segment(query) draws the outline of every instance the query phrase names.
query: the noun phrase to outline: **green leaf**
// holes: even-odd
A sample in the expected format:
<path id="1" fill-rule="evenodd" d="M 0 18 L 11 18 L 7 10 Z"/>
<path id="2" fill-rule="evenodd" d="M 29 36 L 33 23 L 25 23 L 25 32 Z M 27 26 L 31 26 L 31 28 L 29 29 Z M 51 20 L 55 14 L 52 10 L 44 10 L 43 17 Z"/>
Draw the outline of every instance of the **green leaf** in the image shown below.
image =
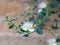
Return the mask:
<path id="1" fill-rule="evenodd" d="M 43 34 L 43 33 L 42 29 L 38 28 L 36 28 L 36 32 L 39 34 Z"/>
<path id="2" fill-rule="evenodd" d="M 27 12 L 27 16 L 31 15 L 31 13 L 29 12 Z"/>
<path id="3" fill-rule="evenodd" d="M 52 14 L 52 12 L 50 11 L 48 11 L 48 16 L 51 16 Z"/>
<path id="4" fill-rule="evenodd" d="M 39 19 L 39 24 L 43 24 L 43 20 L 41 19 Z"/>
<path id="5" fill-rule="evenodd" d="M 38 20 L 34 20 L 34 24 L 39 24 L 39 21 Z"/>
<path id="6" fill-rule="evenodd" d="M 60 28 L 57 26 L 52 25 L 51 27 L 52 29 L 56 29 L 56 30 Z"/>
<path id="7" fill-rule="evenodd" d="M 14 24 L 10 24 L 9 27 L 9 29 L 14 28 Z"/>
<path id="8" fill-rule="evenodd" d="M 60 3 L 60 0 L 55 0 L 59 3 Z"/>
<path id="9" fill-rule="evenodd" d="M 21 22 L 22 25 L 24 22 Z"/>
<path id="10" fill-rule="evenodd" d="M 60 42 L 60 38 L 58 38 L 57 37 L 56 42 Z"/>
<path id="11" fill-rule="evenodd" d="M 54 12 L 56 11 L 51 11 L 52 14 L 56 13 Z"/>
<path id="12" fill-rule="evenodd" d="M 43 15 L 46 16 L 46 12 L 42 12 Z"/>
<path id="13" fill-rule="evenodd" d="M 42 12 L 37 15 L 38 17 L 38 19 L 43 19 L 46 15 Z"/>
<path id="14" fill-rule="evenodd" d="M 43 24 L 38 25 L 39 29 L 43 30 L 45 26 L 45 24 L 41 23 Z"/>
<path id="15" fill-rule="evenodd" d="M 34 0 L 35 4 L 37 1 L 38 0 Z"/>
<path id="16" fill-rule="evenodd" d="M 58 18 L 60 18 L 60 14 L 59 13 Z"/>
<path id="17" fill-rule="evenodd" d="M 6 16 L 6 21 L 8 21 L 8 16 Z"/>
<path id="18" fill-rule="evenodd" d="M 34 19 L 33 15 L 32 17 L 29 17 L 29 21 L 35 20 Z"/>
<path id="19" fill-rule="evenodd" d="M 58 22 L 58 19 L 54 19 L 55 22 Z"/>
<path id="20" fill-rule="evenodd" d="M 23 37 L 28 37 L 30 35 L 28 34 L 24 34 Z"/>
<path id="21" fill-rule="evenodd" d="M 18 27 L 21 27 L 23 25 L 19 24 Z"/>
<path id="22" fill-rule="evenodd" d="M 58 5 L 58 1 L 54 0 L 49 0 L 49 4 L 50 8 L 56 8 Z"/>
<path id="23" fill-rule="evenodd" d="M 45 16 L 46 16 L 47 10 L 46 8 L 43 8 L 41 13 Z"/>
<path id="24" fill-rule="evenodd" d="M 21 28 L 19 29 L 23 32 L 27 32 Z"/>
<path id="25" fill-rule="evenodd" d="M 6 16 L 6 19 L 8 19 L 8 16 Z"/>
<path id="26" fill-rule="evenodd" d="M 29 30 L 25 31 L 28 33 L 29 33 Z"/>

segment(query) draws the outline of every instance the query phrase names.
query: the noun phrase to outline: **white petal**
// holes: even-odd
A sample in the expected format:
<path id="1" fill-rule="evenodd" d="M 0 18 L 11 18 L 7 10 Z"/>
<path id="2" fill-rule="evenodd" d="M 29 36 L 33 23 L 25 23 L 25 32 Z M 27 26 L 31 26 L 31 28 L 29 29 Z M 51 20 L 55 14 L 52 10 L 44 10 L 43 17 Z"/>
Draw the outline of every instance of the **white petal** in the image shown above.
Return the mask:
<path id="1" fill-rule="evenodd" d="M 34 29 L 29 29 L 30 32 L 34 32 Z"/>
<path id="2" fill-rule="evenodd" d="M 57 45 L 57 43 L 52 44 L 55 45 Z"/>
<path id="3" fill-rule="evenodd" d="M 42 9 L 40 9 L 39 8 L 38 13 L 42 12 Z"/>
<path id="4" fill-rule="evenodd" d="M 29 22 L 24 22 L 23 26 L 20 27 L 24 30 L 28 30 L 32 28 L 33 27 L 33 23 Z"/>
<path id="5" fill-rule="evenodd" d="M 57 43 L 52 43 L 54 44 L 47 44 L 50 45 L 57 45 Z"/>
<path id="6" fill-rule="evenodd" d="M 56 39 L 48 39 L 48 41 L 47 39 L 48 43 L 55 43 L 56 41 Z"/>
<path id="7" fill-rule="evenodd" d="M 46 8 L 47 6 L 48 5 L 44 2 L 40 2 L 42 3 L 38 4 L 38 8 Z"/>
<path id="8" fill-rule="evenodd" d="M 22 29 L 26 31 L 27 31 L 27 28 L 25 26 L 21 26 Z"/>

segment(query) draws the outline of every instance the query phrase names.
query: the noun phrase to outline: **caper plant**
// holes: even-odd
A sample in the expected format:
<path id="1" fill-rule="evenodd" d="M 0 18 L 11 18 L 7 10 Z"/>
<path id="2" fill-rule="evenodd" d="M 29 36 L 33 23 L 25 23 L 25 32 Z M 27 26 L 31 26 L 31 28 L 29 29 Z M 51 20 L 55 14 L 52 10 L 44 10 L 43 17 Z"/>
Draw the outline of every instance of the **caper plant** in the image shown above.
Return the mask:
<path id="1" fill-rule="evenodd" d="M 18 26 L 15 25 L 15 23 L 13 23 L 14 21 L 13 19 L 9 20 L 9 17 L 8 16 L 6 16 L 6 20 L 8 23 L 9 24 L 9 28 L 11 29 L 12 28 L 14 29 L 15 28 L 17 30 L 18 33 L 22 34 L 22 33 L 26 33 L 23 37 L 28 37 L 30 33 L 37 32 L 38 34 L 43 34 L 43 31 L 45 27 L 45 24 L 46 22 L 50 22 L 50 17 L 52 15 L 52 20 L 54 21 L 52 22 L 52 26 L 49 28 L 56 29 L 56 30 L 60 28 L 58 27 L 58 22 L 60 21 L 57 19 L 54 18 L 54 14 L 56 14 L 57 12 L 59 12 L 58 8 L 59 8 L 60 3 L 59 3 L 60 1 L 59 0 L 47 0 L 46 2 L 42 2 L 40 4 L 38 4 L 38 0 L 26 0 L 26 2 L 27 4 L 33 4 L 31 6 L 27 6 L 27 10 L 30 10 L 24 13 L 23 16 L 26 15 L 28 17 L 28 20 L 27 21 L 29 21 L 28 24 L 26 25 L 26 23 L 24 24 L 24 22 L 21 22 L 21 24 L 18 25 Z M 29 22 L 33 22 L 33 27 L 34 27 L 34 29 L 28 29 L 29 27 L 26 29 L 26 27 L 27 25 L 30 24 Z M 56 22 L 56 26 L 54 26 L 54 22 Z M 30 30 L 32 30 L 33 32 L 30 32 Z M 57 16 L 60 17 L 60 15 Z M 23 25 L 26 25 L 25 27 Z M 21 27 L 22 26 L 22 28 Z M 32 24 L 31 24 L 32 25 Z M 24 27 L 24 28 L 23 27 Z M 26 30 L 25 30 L 26 29 Z M 33 31 L 34 30 L 34 31 Z"/>

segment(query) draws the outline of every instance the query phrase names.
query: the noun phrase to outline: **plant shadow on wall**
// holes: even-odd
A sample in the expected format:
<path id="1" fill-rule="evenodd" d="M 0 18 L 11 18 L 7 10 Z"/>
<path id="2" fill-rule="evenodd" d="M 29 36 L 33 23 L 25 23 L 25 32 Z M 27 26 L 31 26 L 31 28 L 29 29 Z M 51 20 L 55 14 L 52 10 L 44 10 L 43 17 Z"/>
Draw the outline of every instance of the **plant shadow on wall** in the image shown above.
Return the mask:
<path id="1" fill-rule="evenodd" d="M 58 24 L 59 21 L 58 18 L 60 19 L 60 14 L 57 15 L 57 18 L 54 18 L 54 13 L 55 14 L 59 13 L 60 11 L 59 9 L 60 5 L 60 0 L 55 0 L 51 1 L 53 0 L 47 1 L 49 0 L 42 2 L 38 3 L 38 0 L 26 0 L 25 3 L 28 4 L 28 6 L 27 4 L 25 11 L 26 9 L 26 12 L 20 15 L 22 16 L 26 15 L 27 17 L 27 21 L 23 20 L 25 21 L 21 22 L 17 27 L 14 22 L 16 20 L 14 19 L 9 19 L 9 17 L 7 15 L 6 18 L 7 23 L 8 21 L 9 29 L 16 29 L 19 34 L 25 33 L 27 33 L 22 36 L 24 37 L 28 37 L 29 35 L 30 34 L 35 32 L 41 35 L 42 33 L 43 35 L 43 30 L 44 30 L 46 26 L 45 22 L 46 23 L 51 21 L 50 16 L 52 16 L 52 18 L 53 16 L 52 21 L 53 19 L 52 24 L 50 28 L 54 30 L 58 30 L 59 29 Z M 30 4 L 32 5 L 29 5 Z"/>

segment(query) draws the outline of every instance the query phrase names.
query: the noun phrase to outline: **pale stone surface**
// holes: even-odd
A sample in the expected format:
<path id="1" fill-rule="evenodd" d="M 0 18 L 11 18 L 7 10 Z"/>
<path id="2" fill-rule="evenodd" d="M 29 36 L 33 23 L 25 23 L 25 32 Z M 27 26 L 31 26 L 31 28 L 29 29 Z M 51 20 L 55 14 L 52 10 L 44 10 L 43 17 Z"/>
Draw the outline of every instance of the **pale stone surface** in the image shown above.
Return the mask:
<path id="1" fill-rule="evenodd" d="M 50 33 L 52 32 L 47 31 L 43 31 L 45 32 L 41 35 L 40 35 L 36 33 L 29 34 L 31 35 L 28 37 L 23 37 L 23 34 L 13 33 L 9 32 L 11 33 L 7 32 L 0 32 L 0 45 L 48 45 L 47 40 L 48 38 L 56 38 L 58 36 L 55 37 L 55 36 Z M 55 32 L 54 31 L 54 33 L 55 33 Z"/>
<path id="2" fill-rule="evenodd" d="M 22 35 L 18 34 L 14 33 L 16 34 L 12 33 L 0 33 L 0 45 L 47 45 L 45 38 L 39 37 L 30 36 L 26 38 L 22 37 Z"/>
<path id="3" fill-rule="evenodd" d="M 21 13 L 24 8 L 24 1 L 22 0 L 21 1 L 15 0 L 0 0 L 0 15 L 7 16 L 5 15 L 12 16 L 13 16 Z"/>

